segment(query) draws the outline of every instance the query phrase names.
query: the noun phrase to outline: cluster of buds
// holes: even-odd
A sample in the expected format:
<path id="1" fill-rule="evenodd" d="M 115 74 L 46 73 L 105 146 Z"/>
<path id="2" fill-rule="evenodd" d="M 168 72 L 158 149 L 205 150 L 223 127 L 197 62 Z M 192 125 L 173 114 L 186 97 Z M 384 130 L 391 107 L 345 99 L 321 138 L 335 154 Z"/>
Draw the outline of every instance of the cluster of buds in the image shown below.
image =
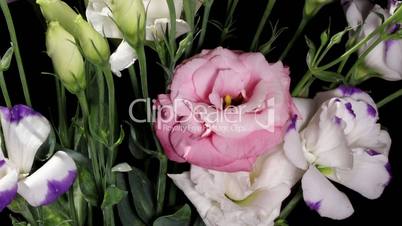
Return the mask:
<path id="1" fill-rule="evenodd" d="M 100 35 L 94 28 L 70 7 L 64 2 L 60 0 L 36 0 L 40 6 L 42 13 L 48 22 L 48 30 L 46 36 L 47 52 L 53 63 L 56 72 L 66 88 L 72 93 L 76 93 L 84 89 L 86 85 L 84 65 L 82 54 L 89 61 L 96 65 L 103 66 L 108 64 L 110 53 L 109 46 L 107 40 Z"/>

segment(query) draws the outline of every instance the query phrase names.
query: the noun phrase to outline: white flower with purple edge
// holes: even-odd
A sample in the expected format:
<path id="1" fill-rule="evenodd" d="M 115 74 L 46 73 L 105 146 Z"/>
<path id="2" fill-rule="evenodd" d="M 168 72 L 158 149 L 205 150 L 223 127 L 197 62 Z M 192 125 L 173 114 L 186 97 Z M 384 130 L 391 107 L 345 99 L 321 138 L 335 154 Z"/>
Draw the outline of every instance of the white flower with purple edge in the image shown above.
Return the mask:
<path id="1" fill-rule="evenodd" d="M 356 30 L 360 24 L 361 28 L 356 35 L 359 41 L 367 36 L 381 25 L 383 20 L 389 18 L 394 12 L 400 4 L 398 1 L 392 0 L 388 1 L 388 7 L 386 10 L 377 5 L 372 4 L 369 0 L 342 0 L 342 3 L 345 9 L 346 18 L 350 26 Z M 368 67 L 380 74 L 383 79 L 391 81 L 402 80 L 402 66 L 401 62 L 402 54 L 402 40 L 392 40 L 387 40 L 380 43 L 366 56 L 365 63 Z M 379 37 L 377 36 L 372 39 L 359 50 L 359 54 L 363 54 L 375 41 Z M 388 29 L 390 34 L 397 32 L 400 29 L 400 25 L 398 24 Z"/>
<path id="2" fill-rule="evenodd" d="M 191 171 L 180 174 L 168 175 L 185 194 L 195 206 L 198 212 L 207 226 L 273 226 L 275 219 L 279 216 L 282 202 L 290 193 L 290 189 L 301 178 L 301 171 L 292 165 L 284 155 L 281 145 L 278 145 L 273 152 L 259 157 L 254 165 L 254 169 L 250 172 L 236 172 L 230 173 L 205 169 L 194 165 L 191 166 Z"/>
<path id="3" fill-rule="evenodd" d="M 113 21 L 113 14 L 109 8 L 110 0 L 89 0 L 86 11 L 86 15 L 88 20 L 100 34 L 108 38 L 112 38 L 123 39 L 123 35 Z M 162 40 L 166 30 L 166 27 L 170 27 L 170 22 L 169 9 L 166 0 L 143 0 L 143 3 L 146 9 L 146 40 L 151 41 L 158 40 Z M 117 76 L 121 76 L 121 71 L 129 67 L 137 60 L 137 56 L 133 48 L 132 48 L 124 39 L 110 58 L 110 62 L 112 70 Z M 174 0 L 176 16 L 176 38 L 190 31 L 190 27 L 184 20 L 180 19 L 183 9 L 183 0 Z"/>
<path id="4" fill-rule="evenodd" d="M 381 125 L 377 123 L 378 113 L 375 103 L 368 94 L 355 87 L 342 86 L 334 90 L 318 93 L 314 100 L 295 98 L 295 102 L 300 112 L 300 117 L 294 117 L 285 136 L 284 146 L 285 154 L 294 165 L 301 169 L 306 171 L 302 179 L 303 196 L 306 203 L 310 208 L 318 212 L 321 216 L 336 219 L 343 219 L 349 217 L 354 211 L 352 205 L 346 195 L 338 190 L 329 180 L 339 183 L 353 190 L 370 199 L 375 199 L 380 196 L 391 178 L 388 156 L 391 140 L 388 133 L 381 129 Z"/>
<path id="5" fill-rule="evenodd" d="M 35 156 L 39 148 L 49 136 L 51 129 L 50 125 L 47 119 L 37 112 L 27 106 L 21 105 L 16 105 L 11 109 L 4 107 L 0 107 L 0 114 L 5 146 L 7 150 L 7 158 L 3 155 L 3 151 L 0 151 L 0 211 L 2 211 L 15 197 L 18 192 L 30 205 L 35 206 L 47 205 L 53 202 L 68 190 L 75 180 L 77 173 L 77 168 L 72 158 L 62 151 L 56 152 L 43 166 L 33 173 L 31 171 Z"/>

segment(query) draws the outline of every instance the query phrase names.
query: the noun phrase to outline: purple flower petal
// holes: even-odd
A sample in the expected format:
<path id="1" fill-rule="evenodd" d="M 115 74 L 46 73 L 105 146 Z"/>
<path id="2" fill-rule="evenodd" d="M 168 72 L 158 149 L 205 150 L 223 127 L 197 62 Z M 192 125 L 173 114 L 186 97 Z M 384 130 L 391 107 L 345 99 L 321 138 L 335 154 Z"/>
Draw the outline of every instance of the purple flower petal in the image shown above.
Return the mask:
<path id="1" fill-rule="evenodd" d="M 312 210 L 317 211 L 317 213 L 320 208 L 321 206 L 321 201 L 314 202 L 308 201 L 306 201 L 307 206 Z"/>
<path id="2" fill-rule="evenodd" d="M 386 166 L 384 166 L 387 171 L 391 176 L 392 174 L 392 172 L 390 163 L 389 162 L 384 165 Z"/>
<path id="3" fill-rule="evenodd" d="M 17 185 L 14 186 L 14 187 L 8 190 L 0 191 L 0 212 L 8 205 L 13 201 L 17 193 Z"/>
<path id="4" fill-rule="evenodd" d="M 27 106 L 23 105 L 16 105 L 11 109 L 5 107 L 1 107 L 0 110 L 3 114 L 3 116 L 5 119 L 11 123 L 19 123 L 23 118 L 34 115 L 38 115 L 39 113 L 35 111 L 31 108 Z"/>
<path id="5" fill-rule="evenodd" d="M 343 120 L 339 117 L 335 116 L 334 118 L 334 122 L 338 125 L 340 125 L 342 121 Z"/>
<path id="6" fill-rule="evenodd" d="M 368 116 L 375 117 L 377 116 L 377 112 L 376 110 L 372 105 L 368 104 L 367 105 L 367 113 L 370 115 Z"/>
<path id="7" fill-rule="evenodd" d="M 296 122 L 298 117 L 296 116 L 298 115 L 293 115 L 291 121 L 289 125 L 289 127 L 288 127 L 286 132 L 288 132 L 293 129 L 296 129 Z"/>
<path id="8" fill-rule="evenodd" d="M 349 113 L 355 118 L 356 118 L 356 115 L 354 111 L 353 110 L 352 105 L 349 101 L 348 103 L 345 103 L 345 106 Z"/>
<path id="9" fill-rule="evenodd" d="M 71 186 L 74 182 L 77 175 L 77 171 L 69 171 L 68 175 L 63 179 L 59 181 L 55 180 L 50 180 L 47 185 L 48 187 L 48 191 L 45 200 L 40 204 L 43 205 L 47 205 L 52 203 L 57 200 L 60 196 L 67 192 Z"/>
<path id="10" fill-rule="evenodd" d="M 369 154 L 370 156 L 374 156 L 382 154 L 381 153 L 375 150 L 370 149 L 366 151 L 368 155 Z"/>
<path id="11" fill-rule="evenodd" d="M 0 160 L 0 168 L 4 166 L 6 162 L 4 159 L 2 160 Z"/>
<path id="12" fill-rule="evenodd" d="M 356 93 L 363 93 L 361 92 L 363 91 L 358 88 L 352 86 L 348 86 L 342 85 L 337 88 L 341 91 L 341 92 L 343 96 L 351 96 Z"/>

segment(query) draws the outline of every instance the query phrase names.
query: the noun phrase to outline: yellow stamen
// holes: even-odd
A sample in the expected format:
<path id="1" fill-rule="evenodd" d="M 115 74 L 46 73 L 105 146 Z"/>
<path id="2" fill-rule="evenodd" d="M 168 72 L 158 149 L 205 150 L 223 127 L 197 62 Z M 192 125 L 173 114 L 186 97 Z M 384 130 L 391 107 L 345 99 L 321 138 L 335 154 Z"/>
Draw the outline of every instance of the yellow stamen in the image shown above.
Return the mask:
<path id="1" fill-rule="evenodd" d="M 226 108 L 231 105 L 232 99 L 230 95 L 226 95 L 224 98 L 224 103 L 225 101 L 224 107 Z"/>

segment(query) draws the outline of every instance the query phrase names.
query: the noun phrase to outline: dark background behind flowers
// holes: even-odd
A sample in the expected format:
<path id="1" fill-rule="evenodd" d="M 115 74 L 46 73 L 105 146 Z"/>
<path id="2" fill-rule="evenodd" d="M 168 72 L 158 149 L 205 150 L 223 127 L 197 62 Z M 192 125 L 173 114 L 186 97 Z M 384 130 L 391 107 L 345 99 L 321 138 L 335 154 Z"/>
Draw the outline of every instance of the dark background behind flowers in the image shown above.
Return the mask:
<path id="1" fill-rule="evenodd" d="M 369 200 L 339 185 L 341 190 L 347 193 L 355 209 L 355 214 L 346 220 L 338 221 L 321 218 L 315 213 L 310 210 L 301 202 L 288 219 L 291 226 L 315 226 L 374 225 L 378 226 L 387 225 L 400 225 L 401 209 L 398 205 L 402 204 L 402 97 L 380 109 L 380 122 L 390 133 L 393 141 L 390 153 L 390 159 L 393 177 L 389 185 L 378 200 Z M 51 64 L 45 52 L 45 42 L 44 35 L 45 29 L 44 22 L 33 0 L 21 0 L 10 4 L 28 79 L 35 109 L 43 113 L 51 121 L 56 121 L 56 102 L 54 78 L 49 75 L 42 75 L 41 72 L 52 72 Z M 234 37 L 223 43 L 219 43 L 220 31 L 210 24 L 208 28 L 205 48 L 214 48 L 219 45 L 233 49 L 237 49 L 247 51 L 265 7 L 267 0 L 240 0 L 235 17 L 235 26 Z M 276 61 L 291 37 L 301 19 L 304 1 L 298 0 L 278 0 L 270 18 L 271 23 L 278 21 L 280 26 L 288 28 L 279 38 L 275 44 L 275 48 L 266 58 L 271 62 Z M 343 30 L 346 25 L 342 8 L 339 1 L 335 2 L 323 8 L 319 14 L 308 25 L 304 34 L 317 43 L 320 35 L 330 24 L 332 33 Z M 284 62 L 291 69 L 292 85 L 293 87 L 307 69 L 305 62 L 307 47 L 302 36 Z M 364 83 L 360 87 L 371 94 L 375 101 L 379 101 L 384 97 L 402 87 L 402 82 L 388 82 L 378 79 L 373 79 Z M 128 76 L 116 79 L 119 114 L 120 120 L 128 120 L 128 105 L 132 101 L 133 95 Z M 148 58 L 151 95 L 153 96 L 164 91 L 162 70 L 156 63 L 156 55 L 148 50 Z M 5 75 L 10 94 L 14 104 L 24 102 L 15 62 L 10 69 Z M 223 22 L 225 18 L 225 0 L 216 0 L 211 13 L 212 19 Z M 0 15 L 0 54 L 4 53 L 9 46 L 9 39 L 5 24 L 4 18 Z M 6 209 L 0 215 L 0 226 L 9 225 L 9 213 Z M 311 97 L 316 92 L 325 88 L 325 84 L 316 81 L 311 91 Z M 267 41 L 271 34 L 268 24 L 261 37 L 260 43 Z M 120 158 L 125 160 L 132 157 L 123 146 L 119 152 Z M 335 58 L 342 53 L 342 45 L 329 54 L 329 58 Z M 69 102 L 70 113 L 74 112 L 76 108 L 75 99 L 71 98 Z M 82 11 L 82 8 L 75 0 L 65 1 Z M 4 105 L 3 98 L 0 98 L 0 103 Z M 375 1 L 383 5 L 387 2 Z"/>

